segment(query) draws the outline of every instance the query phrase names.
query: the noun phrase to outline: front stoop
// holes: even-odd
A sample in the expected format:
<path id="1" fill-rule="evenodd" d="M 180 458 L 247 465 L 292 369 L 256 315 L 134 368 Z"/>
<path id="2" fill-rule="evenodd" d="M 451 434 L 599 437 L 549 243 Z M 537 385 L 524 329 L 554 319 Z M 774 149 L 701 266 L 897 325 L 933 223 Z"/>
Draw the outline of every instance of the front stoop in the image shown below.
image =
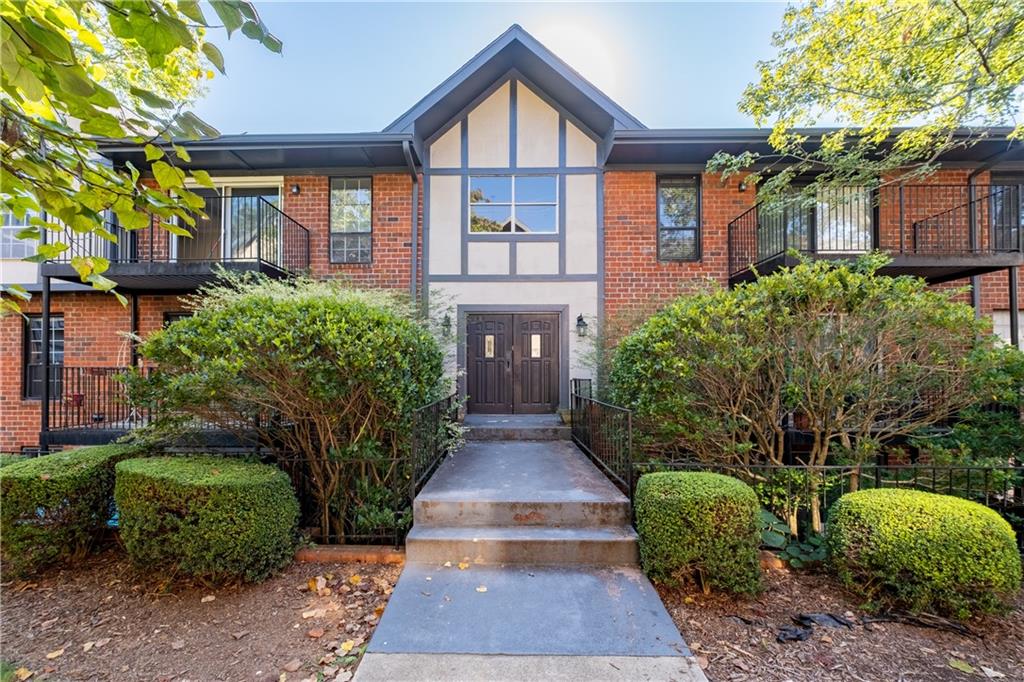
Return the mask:
<path id="1" fill-rule="evenodd" d="M 414 501 L 414 525 L 406 540 L 407 563 L 355 676 L 359 682 L 406 680 L 705 680 L 650 582 L 638 567 L 638 545 L 627 500 L 568 439 L 471 440 L 441 466 Z M 523 424 L 481 428 L 560 428 L 552 425 Z"/>
<path id="2" fill-rule="evenodd" d="M 469 441 L 536 441 L 569 440 L 571 436 L 571 428 L 564 424 L 559 416 L 555 414 L 531 415 L 482 415 L 475 414 L 464 417 L 463 426 L 467 429 L 465 438 Z"/>

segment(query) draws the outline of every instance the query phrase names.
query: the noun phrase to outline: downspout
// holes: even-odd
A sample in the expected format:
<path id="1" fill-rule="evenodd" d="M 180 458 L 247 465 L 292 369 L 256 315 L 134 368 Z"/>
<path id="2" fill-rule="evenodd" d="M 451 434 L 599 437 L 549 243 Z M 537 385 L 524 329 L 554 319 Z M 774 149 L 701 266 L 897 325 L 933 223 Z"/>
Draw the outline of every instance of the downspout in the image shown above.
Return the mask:
<path id="1" fill-rule="evenodd" d="M 411 214 L 411 243 L 410 247 L 411 257 L 410 286 L 410 293 L 411 299 L 415 306 L 417 299 L 418 263 L 419 251 L 418 238 L 419 232 L 418 228 L 419 200 L 419 180 L 412 154 L 411 142 L 407 140 L 402 143 L 403 152 L 412 181 Z"/>
<path id="2" fill-rule="evenodd" d="M 969 174 L 967 179 L 968 191 L 969 242 L 973 248 L 977 243 L 977 217 L 974 209 L 975 193 L 975 182 L 978 175 L 985 170 L 986 166 L 982 165 L 975 169 Z M 976 319 L 980 319 L 981 315 L 981 278 L 978 274 L 971 277 L 971 302 L 975 312 Z"/>

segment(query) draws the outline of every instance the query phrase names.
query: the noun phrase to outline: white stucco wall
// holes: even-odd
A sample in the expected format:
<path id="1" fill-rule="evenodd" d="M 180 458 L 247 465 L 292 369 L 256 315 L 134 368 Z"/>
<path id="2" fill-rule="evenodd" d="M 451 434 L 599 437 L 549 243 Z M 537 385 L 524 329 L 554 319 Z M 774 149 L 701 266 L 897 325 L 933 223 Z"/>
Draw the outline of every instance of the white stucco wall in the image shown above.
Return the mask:
<path id="1" fill-rule="evenodd" d="M 517 83 L 517 162 L 520 167 L 552 167 L 558 165 L 559 135 L 558 125 L 559 113 L 545 102 L 522 83 Z"/>
<path id="2" fill-rule="evenodd" d="M 559 270 L 559 244 L 555 242 L 519 242 L 517 246 L 517 257 L 516 262 L 517 274 L 557 274 Z"/>
<path id="3" fill-rule="evenodd" d="M 571 122 L 566 122 L 566 166 L 591 167 L 597 164 L 597 146 L 595 142 Z"/>
<path id="4" fill-rule="evenodd" d="M 462 214 L 461 197 L 461 188 L 462 178 L 458 176 L 439 176 L 430 177 L 429 200 L 429 249 L 428 260 L 429 272 L 435 274 L 461 274 L 461 218 Z"/>
<path id="5" fill-rule="evenodd" d="M 476 275 L 482 274 L 499 275 L 508 275 L 510 259 L 509 251 L 510 247 L 508 242 L 468 242 L 468 273 Z"/>
<path id="6" fill-rule="evenodd" d="M 509 163 L 510 135 L 510 83 L 505 83 L 469 113 L 468 120 L 468 162 L 471 167 L 507 167 Z"/>
<path id="7" fill-rule="evenodd" d="M 434 168 L 459 168 L 461 164 L 461 128 L 460 124 L 455 124 L 430 146 L 430 165 Z"/>
<path id="8" fill-rule="evenodd" d="M 583 175 L 567 175 L 566 180 L 565 202 L 566 260 L 566 272 L 570 274 L 596 274 L 598 257 L 597 238 L 597 175 L 585 174 Z"/>

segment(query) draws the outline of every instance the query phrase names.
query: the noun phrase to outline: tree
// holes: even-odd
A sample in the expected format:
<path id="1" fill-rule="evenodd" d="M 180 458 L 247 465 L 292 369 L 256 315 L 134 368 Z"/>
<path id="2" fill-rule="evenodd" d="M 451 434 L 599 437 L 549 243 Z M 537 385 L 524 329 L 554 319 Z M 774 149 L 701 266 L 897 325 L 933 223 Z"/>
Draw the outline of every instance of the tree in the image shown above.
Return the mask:
<path id="1" fill-rule="evenodd" d="M 908 180 L 934 172 L 942 155 L 956 148 L 971 146 L 987 134 L 970 126 L 1016 124 L 1009 138 L 1022 139 L 1024 125 L 1016 123 L 1024 91 L 1024 3 L 1013 0 L 814 0 L 786 11 L 782 28 L 774 34 L 775 58 L 758 63 L 759 81 L 748 86 L 739 103 L 740 111 L 751 116 L 759 126 L 772 125 L 769 142 L 775 152 L 771 155 L 718 153 L 708 167 L 728 175 L 761 163 L 748 181 L 763 184 L 760 193 L 769 200 L 779 195 L 796 175 L 810 171 L 822 172 L 813 185 L 867 185 Z M 816 125 L 825 113 L 838 119 L 839 128 L 818 138 L 799 128 Z"/>
<path id="2" fill-rule="evenodd" d="M 140 347 L 141 356 L 158 366 L 149 375 L 135 374 L 128 381 L 133 404 L 150 407 L 156 418 L 142 438 L 179 440 L 198 424 L 212 424 L 275 452 L 286 469 L 301 471 L 318 507 L 321 538 L 344 538 L 347 530 L 365 533 L 394 523 L 397 500 L 407 500 L 409 475 L 406 465 L 414 409 L 441 396 L 443 355 L 435 338 L 406 300 L 387 292 L 354 289 L 337 281 L 246 279 L 229 277 L 222 283 L 211 286 L 190 300 L 194 314 L 150 335 Z"/>
<path id="3" fill-rule="evenodd" d="M 811 441 L 809 452 L 796 458 L 810 473 L 839 455 L 856 465 L 865 461 L 886 443 L 943 422 L 990 394 L 977 382 L 1001 362 L 996 339 L 968 305 L 953 301 L 958 291 L 930 290 L 922 279 L 876 275 L 886 258 L 875 255 L 862 257 L 856 264 L 808 261 L 733 289 L 681 297 L 620 343 L 614 358 L 611 377 L 615 401 L 634 410 L 641 443 L 656 457 L 678 458 L 739 467 L 787 464 L 785 444 L 787 421 L 798 418 Z M 807 476 L 814 530 L 820 530 L 816 488 L 818 476 Z M 756 470 L 748 467 L 749 478 L 759 480 Z"/>
<path id="4" fill-rule="evenodd" d="M 30 225 L 18 238 L 39 240 L 45 231 L 50 237 L 31 260 L 44 261 L 67 250 L 71 239 L 91 233 L 113 241 L 114 236 L 103 224 L 109 210 L 123 229 L 148 227 L 152 215 L 161 217 L 160 225 L 173 232 L 185 232 L 170 217 L 194 226 L 194 211 L 205 206 L 201 198 L 185 188 L 186 174 L 176 163 L 189 160 L 187 151 L 172 140 L 219 134 L 185 107 L 201 92 L 203 79 L 212 76 L 206 65 L 225 71 L 222 53 L 206 36 L 213 27 L 196 0 L 161 1 L 157 0 L 0 0 L 0 111 L 3 117 L 0 138 L 0 205 L 20 218 L 31 213 Z M 269 32 L 251 3 L 238 0 L 215 0 L 210 3 L 230 38 L 235 30 L 278 53 L 283 44 Z M 99 138 L 126 139 L 143 146 L 158 187 L 152 188 L 139 184 L 140 170 L 130 165 L 123 169 L 111 168 L 96 153 Z M 101 257 L 76 256 L 70 261 L 84 281 L 100 289 L 111 290 L 114 283 L 102 275 L 109 263 Z M 18 310 L 16 300 L 29 297 L 21 287 L 0 286 L 0 310 Z M 196 169 L 189 174 L 198 185 L 213 186 L 208 174 Z"/>

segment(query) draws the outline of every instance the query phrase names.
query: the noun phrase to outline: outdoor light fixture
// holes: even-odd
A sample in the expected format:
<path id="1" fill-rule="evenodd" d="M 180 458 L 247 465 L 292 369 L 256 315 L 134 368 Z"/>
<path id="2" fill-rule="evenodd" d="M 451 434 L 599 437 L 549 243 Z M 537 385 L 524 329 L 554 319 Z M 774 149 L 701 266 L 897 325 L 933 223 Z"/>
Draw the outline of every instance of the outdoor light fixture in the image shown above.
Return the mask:
<path id="1" fill-rule="evenodd" d="M 290 191 L 292 195 L 299 195 L 300 193 L 300 185 L 298 184 L 295 184 L 291 185 Z"/>
<path id="2" fill-rule="evenodd" d="M 587 322 L 585 321 L 584 317 L 581 313 L 576 320 L 576 330 L 579 337 L 583 337 L 587 336 L 588 326 Z"/>
<path id="3" fill-rule="evenodd" d="M 445 314 L 445 315 L 442 321 L 442 330 L 445 337 L 448 337 L 451 333 L 451 327 L 452 323 L 451 318 L 449 314 Z"/>

